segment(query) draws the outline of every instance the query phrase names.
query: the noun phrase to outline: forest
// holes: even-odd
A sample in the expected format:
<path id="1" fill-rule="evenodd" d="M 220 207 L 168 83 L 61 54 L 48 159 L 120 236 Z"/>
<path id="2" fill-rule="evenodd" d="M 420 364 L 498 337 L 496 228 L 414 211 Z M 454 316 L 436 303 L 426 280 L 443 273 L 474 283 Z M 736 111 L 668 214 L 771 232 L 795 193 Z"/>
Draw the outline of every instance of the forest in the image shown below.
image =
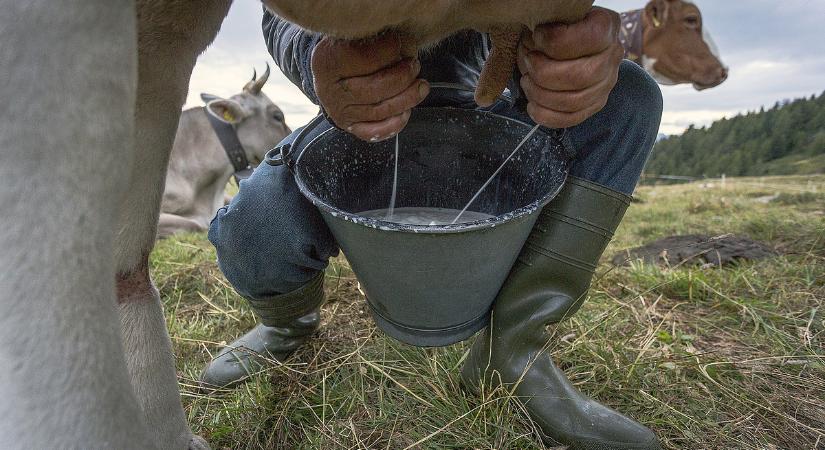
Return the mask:
<path id="1" fill-rule="evenodd" d="M 764 108 L 731 118 L 724 118 L 715 122 L 709 127 L 690 127 L 682 135 L 663 138 L 656 145 L 645 170 L 647 176 L 672 175 L 696 177 L 743 176 L 785 175 L 825 173 L 825 93 L 807 98 L 778 102 L 768 110 Z"/>

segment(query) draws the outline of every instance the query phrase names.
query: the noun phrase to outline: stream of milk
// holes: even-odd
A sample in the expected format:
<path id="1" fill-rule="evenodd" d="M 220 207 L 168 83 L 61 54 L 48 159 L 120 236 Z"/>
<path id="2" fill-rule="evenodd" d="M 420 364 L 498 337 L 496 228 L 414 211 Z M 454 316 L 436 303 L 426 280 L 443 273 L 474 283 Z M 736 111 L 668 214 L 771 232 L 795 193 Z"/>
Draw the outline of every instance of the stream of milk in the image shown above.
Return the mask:
<path id="1" fill-rule="evenodd" d="M 481 193 L 492 181 L 504 167 L 507 163 L 530 138 L 539 128 L 541 126 L 537 123 L 527 134 L 510 154 L 474 195 L 460 212 L 455 217 L 451 223 L 458 223 L 459 219 L 465 214 L 467 210 Z"/>
<path id="2" fill-rule="evenodd" d="M 459 210 L 455 209 L 426 207 L 403 207 L 401 208 L 394 208 L 391 214 L 389 209 L 380 209 L 367 211 L 358 213 L 360 216 L 379 219 L 400 224 L 419 225 L 445 225 L 455 223 L 454 220 Z M 470 211 L 465 211 L 461 216 L 461 221 L 457 223 L 464 223 L 487 219 L 494 217 L 488 214 Z"/>
<path id="3" fill-rule="evenodd" d="M 372 210 L 359 213 L 360 216 L 382 219 L 389 222 L 414 225 L 442 225 L 473 222 L 494 217 L 480 212 L 467 211 L 468 209 L 480 194 L 492 181 L 509 161 L 522 147 L 538 129 L 540 125 L 535 125 L 527 134 L 510 154 L 480 188 L 462 210 L 426 207 L 413 207 L 395 208 L 398 178 L 399 148 L 399 135 L 396 135 L 395 144 L 394 173 L 391 197 L 389 207 L 385 209 Z"/>
<path id="4" fill-rule="evenodd" d="M 393 183 L 390 203 L 385 220 L 390 221 L 394 211 L 395 207 L 397 190 L 398 176 L 399 154 L 399 139 L 400 133 L 396 135 L 395 144 L 394 171 Z"/>

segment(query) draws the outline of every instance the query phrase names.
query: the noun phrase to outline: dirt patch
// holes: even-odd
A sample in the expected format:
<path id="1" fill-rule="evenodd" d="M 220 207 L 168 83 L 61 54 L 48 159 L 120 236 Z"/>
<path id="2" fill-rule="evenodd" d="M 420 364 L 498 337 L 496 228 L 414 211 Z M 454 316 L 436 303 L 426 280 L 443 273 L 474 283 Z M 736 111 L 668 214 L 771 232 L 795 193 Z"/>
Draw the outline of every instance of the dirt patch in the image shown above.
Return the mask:
<path id="1" fill-rule="evenodd" d="M 705 265 L 720 266 L 739 261 L 756 260 L 776 256 L 776 252 L 768 246 L 744 236 L 728 235 L 715 237 L 704 235 L 678 235 L 663 238 L 640 247 L 626 250 L 615 255 L 611 261 L 616 266 L 628 265 L 631 261 L 642 260 L 646 263 L 672 267 L 679 265 Z"/>

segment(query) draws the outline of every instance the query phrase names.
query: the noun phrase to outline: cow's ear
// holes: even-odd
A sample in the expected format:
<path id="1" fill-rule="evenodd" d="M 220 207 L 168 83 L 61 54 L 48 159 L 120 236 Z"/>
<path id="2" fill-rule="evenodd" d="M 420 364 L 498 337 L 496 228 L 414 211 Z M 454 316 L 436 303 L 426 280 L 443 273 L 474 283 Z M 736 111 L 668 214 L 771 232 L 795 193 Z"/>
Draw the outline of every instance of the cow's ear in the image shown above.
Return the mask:
<path id="1" fill-rule="evenodd" d="M 242 121 L 247 116 L 246 112 L 241 104 L 233 100 L 227 99 L 217 99 L 209 102 L 206 106 L 207 112 L 217 118 L 228 123 L 236 124 Z"/>
<path id="2" fill-rule="evenodd" d="M 645 14 L 648 20 L 653 26 L 655 28 L 659 28 L 667 21 L 669 9 L 669 5 L 667 0 L 652 0 L 645 6 Z"/>
<path id="3" fill-rule="evenodd" d="M 205 104 L 207 104 L 210 102 L 221 98 L 219 96 L 207 93 L 202 93 L 201 92 L 200 97 Z"/>

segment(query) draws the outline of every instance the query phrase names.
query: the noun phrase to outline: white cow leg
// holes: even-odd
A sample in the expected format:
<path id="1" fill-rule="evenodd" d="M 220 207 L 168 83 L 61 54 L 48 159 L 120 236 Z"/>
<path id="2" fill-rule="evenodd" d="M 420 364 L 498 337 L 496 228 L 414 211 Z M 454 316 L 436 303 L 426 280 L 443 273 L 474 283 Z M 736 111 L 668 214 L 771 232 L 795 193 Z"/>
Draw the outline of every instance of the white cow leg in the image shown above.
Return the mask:
<path id="1" fill-rule="evenodd" d="M 167 163 L 189 74 L 185 67 L 168 61 L 156 60 L 157 66 L 140 66 L 135 120 L 136 128 L 136 157 L 131 176 L 131 182 L 122 204 L 116 250 L 117 291 L 124 350 L 132 384 L 155 444 L 159 448 L 185 449 L 193 442 L 200 443 L 190 430 L 181 403 L 170 339 L 168 335 L 158 294 L 149 277 L 148 268 L 148 256 L 154 243 Z"/>
<path id="2" fill-rule="evenodd" d="M 50 0 L 0 0 L 0 96 L 5 104 L 0 109 L 0 201 L 0 433 L 1 449 L 106 448 L 118 449 L 153 448 L 127 372 L 117 315 L 113 248 L 118 209 L 132 165 L 136 59 L 134 3 L 130 1 L 79 0 L 59 5 Z"/>
<path id="3" fill-rule="evenodd" d="M 192 449 L 209 448 L 205 441 L 190 432 L 181 404 L 171 344 L 167 331 L 158 291 L 149 278 L 147 261 L 144 259 L 140 266 L 129 273 L 118 277 L 117 286 L 123 342 L 126 352 L 128 369 L 135 392 L 156 444 L 159 448 Z"/>
<path id="4" fill-rule="evenodd" d="M 168 161 L 191 73 L 197 56 L 214 37 L 229 7 L 230 2 L 170 2 L 139 0 L 138 5 L 138 76 L 135 121 L 135 140 L 136 156 L 131 175 L 129 188 L 122 203 L 115 252 L 115 262 L 124 350 L 132 384 L 155 444 L 163 449 L 206 448 L 206 443 L 191 433 L 181 404 L 173 354 L 157 290 L 152 284 L 148 272 L 148 256 L 154 244 Z"/>

